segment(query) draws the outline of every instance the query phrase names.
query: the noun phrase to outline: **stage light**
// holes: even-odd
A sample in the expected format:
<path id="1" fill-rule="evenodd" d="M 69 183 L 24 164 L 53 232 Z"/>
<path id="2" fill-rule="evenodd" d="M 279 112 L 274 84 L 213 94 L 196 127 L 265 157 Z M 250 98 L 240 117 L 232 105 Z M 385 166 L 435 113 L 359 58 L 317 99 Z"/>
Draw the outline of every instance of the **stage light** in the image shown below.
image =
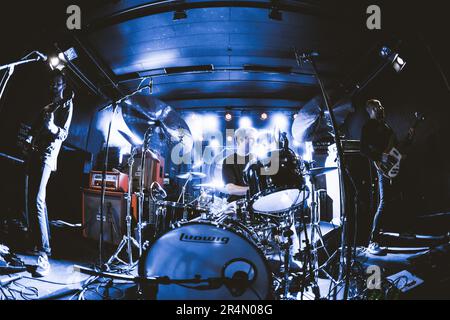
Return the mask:
<path id="1" fill-rule="evenodd" d="M 216 139 L 212 139 L 209 144 L 211 148 L 218 148 L 220 147 L 220 143 L 219 140 Z"/>
<path id="2" fill-rule="evenodd" d="M 231 121 L 232 119 L 232 114 L 228 112 L 225 114 L 225 120 L 227 121 Z"/>
<path id="3" fill-rule="evenodd" d="M 264 112 L 262 113 L 261 113 L 260 118 L 262 121 L 263 119 L 263 121 L 268 119 L 268 114 Z"/>
<path id="4" fill-rule="evenodd" d="M 296 113 L 294 113 L 292 117 L 293 117 L 294 121 L 298 116 L 298 114 Z"/>
<path id="5" fill-rule="evenodd" d="M 400 57 L 398 53 L 394 52 L 389 48 L 385 46 L 380 50 L 380 56 L 383 58 L 388 60 L 391 64 L 395 71 L 398 73 L 402 71 L 406 64 L 406 61 Z"/>
<path id="6" fill-rule="evenodd" d="M 192 136 L 195 141 L 199 141 L 203 140 L 203 129 L 202 120 L 200 116 L 196 114 L 192 114 L 186 118 L 186 121 L 191 132 Z"/>
<path id="7" fill-rule="evenodd" d="M 210 115 L 204 115 L 201 120 L 201 124 L 205 132 L 215 132 L 219 130 L 219 121 L 217 116 L 209 114 Z"/>
<path id="8" fill-rule="evenodd" d="M 176 20 L 186 19 L 187 18 L 187 14 L 185 10 L 177 9 L 174 13 L 173 18 L 174 22 Z"/>
<path id="9" fill-rule="evenodd" d="M 239 121 L 239 127 L 242 128 L 248 128 L 252 127 L 252 120 L 248 117 L 244 117 L 246 116 L 242 117 L 241 117 Z"/>
<path id="10" fill-rule="evenodd" d="M 56 69 L 61 70 L 64 68 L 64 64 L 62 64 L 60 58 L 59 58 L 55 56 L 49 59 L 49 63 L 52 70 Z"/>
<path id="11" fill-rule="evenodd" d="M 286 116 L 285 115 L 280 113 L 281 114 L 277 114 L 271 119 L 273 119 L 272 122 L 273 126 L 278 128 L 281 130 L 287 130 L 288 128 L 289 122 Z"/>
<path id="12" fill-rule="evenodd" d="M 230 142 L 234 141 L 233 140 L 233 136 L 229 135 L 227 137 L 227 141 Z"/>

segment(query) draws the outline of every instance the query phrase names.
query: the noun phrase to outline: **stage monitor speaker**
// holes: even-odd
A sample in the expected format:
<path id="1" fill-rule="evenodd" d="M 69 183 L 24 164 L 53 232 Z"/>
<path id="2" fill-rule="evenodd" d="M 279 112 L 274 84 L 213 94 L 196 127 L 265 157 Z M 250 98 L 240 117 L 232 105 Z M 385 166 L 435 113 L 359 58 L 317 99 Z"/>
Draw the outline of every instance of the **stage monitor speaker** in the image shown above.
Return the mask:
<path id="1" fill-rule="evenodd" d="M 105 194 L 103 225 L 103 238 L 105 243 L 109 243 L 117 245 L 121 240 L 126 231 L 126 204 L 125 193 L 107 191 Z M 100 240 L 100 218 L 101 190 L 83 189 L 82 192 L 82 219 L 84 228 L 83 231 L 83 236 L 90 239 L 96 240 Z"/>

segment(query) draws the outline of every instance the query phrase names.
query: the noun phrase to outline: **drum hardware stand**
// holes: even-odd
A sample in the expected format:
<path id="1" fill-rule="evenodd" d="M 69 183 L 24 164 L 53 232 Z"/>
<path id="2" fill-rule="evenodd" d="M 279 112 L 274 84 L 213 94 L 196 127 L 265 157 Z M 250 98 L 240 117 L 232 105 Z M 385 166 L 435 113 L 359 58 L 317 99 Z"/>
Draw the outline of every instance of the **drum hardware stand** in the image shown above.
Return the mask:
<path id="1" fill-rule="evenodd" d="M 109 259 L 105 265 L 109 266 L 116 260 L 126 265 L 128 270 L 132 269 L 137 265 L 133 260 L 132 249 L 132 245 L 139 249 L 139 243 L 133 238 L 131 234 L 132 222 L 131 210 L 132 192 L 132 173 L 134 161 L 134 158 L 136 154 L 136 148 L 132 147 L 130 158 L 128 160 L 128 164 L 129 168 L 128 173 L 129 178 L 128 181 L 128 191 L 125 196 L 127 208 L 126 213 L 126 221 L 127 233 L 123 237 L 116 251 Z M 126 246 L 128 258 L 128 263 L 126 263 L 119 258 L 119 255 Z"/>
<path id="2" fill-rule="evenodd" d="M 304 214 L 303 215 L 304 204 L 303 204 L 300 216 L 301 216 L 301 223 L 305 238 L 303 242 L 304 242 L 303 258 L 303 263 L 302 267 L 303 267 L 301 279 L 301 294 L 303 299 L 304 290 L 308 284 L 312 284 L 312 290 L 314 295 L 316 299 L 320 299 L 320 291 L 317 282 L 318 278 L 314 272 L 313 262 L 315 258 L 312 250 L 307 231 L 307 227 Z M 307 273 L 309 278 L 308 280 L 306 277 Z"/>
<path id="3" fill-rule="evenodd" d="M 315 188 L 315 176 L 311 175 L 310 174 L 311 192 L 311 224 L 310 222 L 311 228 L 311 237 L 313 266 L 315 275 L 315 279 L 318 279 L 320 269 L 318 259 L 318 249 L 323 248 L 328 258 L 331 257 L 324 243 L 323 237 L 320 226 L 320 214 L 318 209 L 317 196 L 317 192 Z M 320 247 L 316 245 L 319 240 L 321 244 Z"/>
<path id="4" fill-rule="evenodd" d="M 152 138 L 154 126 L 157 126 L 156 122 L 152 123 L 145 133 L 144 136 L 144 141 L 141 147 L 140 171 L 139 182 L 139 190 L 136 194 L 138 201 L 138 212 L 137 235 L 137 240 L 139 248 L 139 257 L 141 257 L 143 252 L 142 231 L 144 226 L 143 222 L 144 198 L 145 197 L 144 190 L 144 181 L 146 172 L 145 165 L 146 159 L 146 155 L 147 151 L 152 152 L 149 147 L 151 136 Z"/>
<path id="5" fill-rule="evenodd" d="M 295 48 L 294 49 L 295 57 L 299 66 L 302 67 L 304 62 L 309 62 L 313 70 L 321 91 L 322 95 L 332 126 L 334 139 L 336 144 L 337 156 L 337 162 L 341 188 L 340 187 L 341 201 L 341 222 L 342 227 L 341 246 L 341 251 L 339 275 L 339 281 L 345 281 L 344 300 L 346 300 L 348 296 L 349 286 L 349 280 L 351 269 L 352 251 L 351 246 L 351 242 L 349 234 L 349 215 L 347 215 L 346 208 L 344 174 L 348 177 L 355 191 L 355 198 L 358 199 L 358 192 L 355 184 L 345 163 L 342 146 L 336 119 L 331 105 L 330 104 L 330 99 L 326 91 L 323 83 L 319 74 L 315 59 L 319 54 L 314 52 L 299 54 Z"/>

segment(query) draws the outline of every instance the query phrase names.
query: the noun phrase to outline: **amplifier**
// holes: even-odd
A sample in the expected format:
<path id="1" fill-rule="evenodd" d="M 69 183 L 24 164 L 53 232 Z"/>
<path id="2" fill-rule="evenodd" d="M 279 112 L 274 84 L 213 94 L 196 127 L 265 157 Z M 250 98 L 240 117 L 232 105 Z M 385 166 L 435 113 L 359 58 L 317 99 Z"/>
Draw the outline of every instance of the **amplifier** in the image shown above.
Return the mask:
<path id="1" fill-rule="evenodd" d="M 152 182 L 157 181 L 162 187 L 164 184 L 164 158 L 159 155 L 155 158 L 151 153 L 146 153 L 145 156 L 144 190 L 149 190 Z M 133 172 L 132 183 L 133 191 L 138 191 L 140 186 L 139 182 L 141 174 L 141 157 L 139 153 L 134 160 L 133 168 Z"/>
<path id="2" fill-rule="evenodd" d="M 106 190 L 111 191 L 115 191 L 128 192 L 128 175 L 122 173 L 117 171 L 112 172 L 106 172 L 105 182 L 106 186 Z M 89 188 L 94 189 L 102 189 L 102 171 L 91 171 L 89 181 Z"/>
<path id="3" fill-rule="evenodd" d="M 103 236 L 104 242 L 117 245 L 121 240 L 126 231 L 126 204 L 125 193 L 107 191 L 105 195 L 103 223 Z M 100 220 L 101 190 L 83 189 L 82 192 L 82 210 L 83 232 L 83 236 L 90 239 L 96 240 L 100 240 Z"/>

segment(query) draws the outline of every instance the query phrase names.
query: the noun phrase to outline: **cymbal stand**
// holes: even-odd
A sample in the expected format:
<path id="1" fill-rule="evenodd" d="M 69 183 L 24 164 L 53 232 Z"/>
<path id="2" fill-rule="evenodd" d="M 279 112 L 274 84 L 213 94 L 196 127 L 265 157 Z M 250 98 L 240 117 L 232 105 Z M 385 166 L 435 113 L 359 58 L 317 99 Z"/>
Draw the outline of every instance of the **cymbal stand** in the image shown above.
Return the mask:
<path id="1" fill-rule="evenodd" d="M 320 214 L 318 209 L 317 196 L 315 188 L 315 183 L 316 183 L 314 175 L 310 175 L 311 191 L 311 234 L 312 256 L 312 263 L 314 270 L 314 275 L 316 280 L 319 276 L 319 272 L 318 249 L 323 248 L 328 258 L 331 257 L 325 246 L 322 233 L 320 227 Z M 318 242 L 320 242 L 321 246 L 318 246 Z"/>
<path id="2" fill-rule="evenodd" d="M 188 221 L 188 213 L 187 208 L 185 204 L 185 195 L 187 186 L 192 179 L 192 175 L 189 175 L 189 177 L 184 184 L 180 195 L 177 201 L 179 203 L 181 199 L 181 203 L 184 205 L 183 216 L 182 220 L 184 221 Z"/>
<path id="3" fill-rule="evenodd" d="M 146 154 L 149 149 L 150 140 L 153 134 L 153 130 L 154 128 L 152 124 L 147 130 L 144 135 L 144 140 L 143 144 L 141 148 L 140 171 L 139 182 L 139 192 L 135 193 L 138 199 L 138 213 L 137 236 L 137 240 L 139 247 L 139 256 L 142 256 L 143 248 L 142 230 L 144 226 L 143 221 L 144 199 L 145 196 L 144 191 L 144 181 L 146 173 L 146 168 L 145 164 L 146 160 Z"/>
<path id="4" fill-rule="evenodd" d="M 131 203 L 132 199 L 132 178 L 134 159 L 137 151 L 135 147 L 132 147 L 130 158 L 128 160 L 128 164 L 129 168 L 128 173 L 128 191 L 126 195 L 125 195 L 127 207 L 126 210 L 126 221 L 127 233 L 123 237 L 115 253 L 109 259 L 106 264 L 108 267 L 116 260 L 126 265 L 128 270 L 130 270 L 134 268 L 136 264 L 133 260 L 132 249 L 133 244 L 136 248 L 140 248 L 139 243 L 131 236 L 132 228 Z M 128 263 L 122 261 L 119 257 L 119 255 L 125 247 L 126 245 L 128 258 Z"/>

